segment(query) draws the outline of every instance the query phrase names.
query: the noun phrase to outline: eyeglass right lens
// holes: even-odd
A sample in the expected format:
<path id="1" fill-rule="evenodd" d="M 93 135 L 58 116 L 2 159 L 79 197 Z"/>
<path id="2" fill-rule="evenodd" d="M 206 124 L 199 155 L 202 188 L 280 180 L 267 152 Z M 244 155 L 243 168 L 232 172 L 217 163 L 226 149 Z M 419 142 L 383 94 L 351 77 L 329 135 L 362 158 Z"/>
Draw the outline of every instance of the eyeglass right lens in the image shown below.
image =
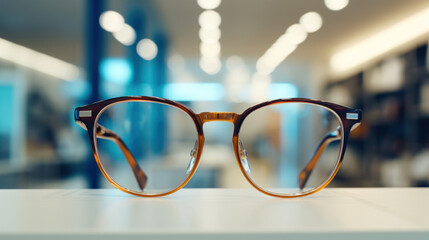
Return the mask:
<path id="1" fill-rule="evenodd" d="M 110 106 L 100 113 L 97 121 L 98 131 L 96 141 L 97 149 L 101 164 L 109 177 L 123 188 L 145 194 L 161 194 L 172 191 L 184 183 L 189 176 L 188 171 L 192 171 L 195 167 L 195 162 L 189 167 L 189 149 L 194 149 L 196 154 L 195 141 L 198 137 L 195 125 L 192 119 L 187 113 L 176 107 L 169 105 L 154 102 L 135 101 L 131 102 L 122 102 Z M 140 176 L 144 174 L 146 178 Z"/>
<path id="2" fill-rule="evenodd" d="M 246 161 L 253 171 L 246 171 L 246 164 L 241 163 L 246 174 L 254 184 L 265 191 L 278 195 L 292 196 L 302 194 L 320 187 L 331 177 L 337 165 L 338 157 L 340 153 L 342 133 L 340 120 L 335 113 L 321 106 L 307 103 L 298 103 L 284 103 L 266 106 L 258 109 L 247 116 L 244 120 L 239 133 L 240 142 L 238 148 L 240 152 L 246 146 L 247 154 Z"/>

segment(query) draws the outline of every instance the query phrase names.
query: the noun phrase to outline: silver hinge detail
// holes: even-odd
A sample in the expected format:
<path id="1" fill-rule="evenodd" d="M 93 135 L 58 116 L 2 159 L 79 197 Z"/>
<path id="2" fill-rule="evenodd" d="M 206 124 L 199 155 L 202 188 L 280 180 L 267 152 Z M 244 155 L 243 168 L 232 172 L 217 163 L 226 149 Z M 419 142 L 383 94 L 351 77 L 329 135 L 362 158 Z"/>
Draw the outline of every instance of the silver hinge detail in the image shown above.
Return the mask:
<path id="1" fill-rule="evenodd" d="M 79 111 L 79 117 L 91 117 L 92 115 L 92 111 L 90 110 L 85 110 L 83 111 Z"/>
<path id="2" fill-rule="evenodd" d="M 357 113 L 347 113 L 346 115 L 346 119 L 354 120 L 358 120 L 359 118 L 359 114 Z"/>

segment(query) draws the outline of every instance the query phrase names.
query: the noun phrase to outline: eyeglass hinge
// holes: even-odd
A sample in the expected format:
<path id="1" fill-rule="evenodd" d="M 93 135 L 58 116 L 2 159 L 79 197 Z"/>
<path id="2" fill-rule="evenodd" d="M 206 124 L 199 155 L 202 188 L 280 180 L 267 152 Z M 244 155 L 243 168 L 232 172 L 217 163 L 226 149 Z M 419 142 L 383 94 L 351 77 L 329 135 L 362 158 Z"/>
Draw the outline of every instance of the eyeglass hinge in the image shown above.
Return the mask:
<path id="1" fill-rule="evenodd" d="M 357 113 L 346 113 L 346 119 L 353 120 L 358 120 L 359 118 L 359 114 Z"/>
<path id="2" fill-rule="evenodd" d="M 81 110 L 83 111 L 79 111 L 79 117 L 92 117 L 92 111 L 90 110 Z"/>

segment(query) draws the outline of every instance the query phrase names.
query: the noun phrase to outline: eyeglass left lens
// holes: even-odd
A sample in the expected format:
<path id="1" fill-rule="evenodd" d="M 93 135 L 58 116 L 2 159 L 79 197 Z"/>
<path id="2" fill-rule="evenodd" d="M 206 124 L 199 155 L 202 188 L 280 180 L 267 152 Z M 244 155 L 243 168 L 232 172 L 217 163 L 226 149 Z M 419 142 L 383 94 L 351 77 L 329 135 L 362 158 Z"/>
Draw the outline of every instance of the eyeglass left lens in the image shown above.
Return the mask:
<path id="1" fill-rule="evenodd" d="M 96 123 L 96 145 L 101 164 L 107 174 L 115 183 L 128 190 L 149 195 L 167 193 L 177 188 L 184 183 L 195 166 L 195 159 L 198 145 L 196 141 L 198 136 L 195 125 L 191 117 L 185 111 L 173 106 L 154 102 L 135 101 L 131 102 L 122 102 L 110 106 L 101 112 Z"/>

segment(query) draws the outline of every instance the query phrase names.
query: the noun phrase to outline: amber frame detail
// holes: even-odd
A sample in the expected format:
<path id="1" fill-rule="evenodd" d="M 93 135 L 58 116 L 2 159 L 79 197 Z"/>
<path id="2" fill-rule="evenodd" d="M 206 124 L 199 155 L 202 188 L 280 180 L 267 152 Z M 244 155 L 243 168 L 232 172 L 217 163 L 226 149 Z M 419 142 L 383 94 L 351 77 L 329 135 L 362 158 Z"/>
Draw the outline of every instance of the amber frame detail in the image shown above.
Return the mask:
<path id="1" fill-rule="evenodd" d="M 145 96 L 125 96 L 101 101 L 88 105 L 76 108 L 74 113 L 75 121 L 88 132 L 94 157 L 101 171 L 107 180 L 113 185 L 124 192 L 138 196 L 149 197 L 155 197 L 164 196 L 176 192 L 187 184 L 194 174 L 199 164 L 203 149 L 205 139 L 203 129 L 204 123 L 212 121 L 225 121 L 230 122 L 234 125 L 233 136 L 232 140 L 236 159 L 242 173 L 250 184 L 255 188 L 261 192 L 271 196 L 285 198 L 291 198 L 305 196 L 316 192 L 322 189 L 328 185 L 337 173 L 342 162 L 345 153 L 347 141 L 350 133 L 361 121 L 362 117 L 361 110 L 347 107 L 323 101 L 301 98 L 279 99 L 265 102 L 252 106 L 240 114 L 229 112 L 204 112 L 197 114 L 193 112 L 190 108 L 178 102 L 162 98 Z M 305 103 L 320 106 L 330 111 L 336 115 L 340 124 L 338 131 L 342 134 L 340 151 L 335 168 L 328 179 L 318 187 L 309 191 L 295 194 L 285 195 L 272 193 L 261 188 L 250 179 L 240 162 L 239 141 L 239 134 L 242 123 L 248 115 L 260 108 L 281 103 Z M 124 102 L 132 102 L 134 101 L 151 102 L 169 105 L 180 109 L 189 115 L 195 125 L 198 136 L 198 147 L 193 168 L 184 182 L 176 188 L 170 191 L 159 194 L 147 194 L 135 191 L 122 187 L 109 176 L 101 163 L 96 145 L 96 137 L 109 139 L 117 143 L 127 159 L 139 184 L 140 188 L 143 189 L 147 178 L 144 172 L 138 165 L 125 145 L 114 133 L 100 125 L 95 126 L 101 113 L 107 108 L 112 105 Z M 326 141 L 332 140 L 332 137 L 326 136 L 319 145 L 306 167 L 301 172 L 299 175 L 300 186 L 305 185 L 305 182 L 317 162 L 318 157 L 327 145 Z"/>

